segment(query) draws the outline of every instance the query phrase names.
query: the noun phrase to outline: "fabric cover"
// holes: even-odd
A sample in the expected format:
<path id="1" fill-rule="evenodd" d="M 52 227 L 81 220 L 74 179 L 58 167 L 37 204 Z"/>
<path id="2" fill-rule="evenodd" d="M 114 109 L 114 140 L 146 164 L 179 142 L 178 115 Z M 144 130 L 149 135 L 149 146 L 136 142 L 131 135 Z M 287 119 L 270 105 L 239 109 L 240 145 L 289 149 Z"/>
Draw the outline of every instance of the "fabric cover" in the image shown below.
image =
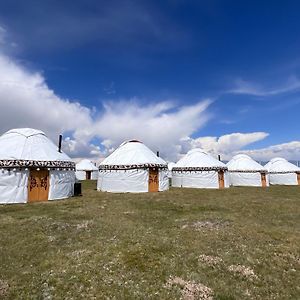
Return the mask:
<path id="1" fill-rule="evenodd" d="M 131 170 L 113 170 L 109 171 L 103 170 L 99 172 L 97 185 L 97 189 L 103 191 L 121 193 L 129 192 L 133 193 L 148 192 L 149 178 L 149 169 L 133 169 Z M 164 191 L 169 189 L 169 183 L 167 174 L 167 170 L 159 170 L 159 191 Z"/>
<path id="2" fill-rule="evenodd" d="M 14 170 L 0 169 L 0 204 L 22 203 L 26 203 L 28 198 L 28 177 L 29 171 L 24 170 L 20 170 L 12 171 Z"/>
<path id="3" fill-rule="evenodd" d="M 86 171 L 78 171 L 74 172 L 76 173 L 76 179 L 79 180 L 86 180 Z M 98 170 L 96 171 L 91 171 L 91 180 L 97 180 L 98 176 Z"/>
<path id="4" fill-rule="evenodd" d="M 149 164 L 156 165 L 154 164 L 160 165 L 162 164 L 167 166 L 166 162 L 161 158 L 154 153 L 146 146 L 143 143 L 136 141 L 123 142 L 112 154 L 111 154 L 100 163 L 100 167 L 102 165 L 142 165 Z"/>
<path id="5" fill-rule="evenodd" d="M 234 186 L 247 186 L 262 187 L 261 174 L 260 172 L 229 172 L 230 182 L 231 185 Z M 266 177 L 266 185 L 269 186 L 269 180 L 267 174 Z"/>
<path id="6" fill-rule="evenodd" d="M 35 129 L 27 128 L 22 128 L 20 129 L 14 129 L 10 130 L 3 134 L 0 138 L 0 160 L 4 160 L 8 159 L 13 160 L 32 160 L 55 161 L 70 161 L 71 159 L 64 153 L 59 153 L 56 145 L 50 140 L 47 137 L 43 132 Z"/>
<path id="7" fill-rule="evenodd" d="M 201 171 L 184 171 L 172 170 L 172 186 L 177 187 L 204 188 L 219 188 L 218 168 L 226 168 L 225 164 L 210 155 L 202 149 L 197 148 L 189 151 L 184 157 L 179 160 L 173 168 L 214 168 L 217 170 Z M 228 177 L 226 171 L 224 171 L 224 186 L 229 187 Z"/>
<path id="8" fill-rule="evenodd" d="M 238 154 L 231 159 L 227 164 L 229 174 L 230 184 L 233 186 L 253 186 L 260 187 L 262 186 L 261 177 L 261 172 L 267 173 L 267 169 L 255 161 L 247 155 L 243 154 Z M 266 176 L 266 185 L 269 186 L 268 176 Z"/>
<path id="9" fill-rule="evenodd" d="M 198 167 L 199 168 L 226 168 L 226 165 L 220 161 L 211 156 L 210 154 L 199 148 L 195 148 L 195 149 L 190 150 L 186 155 L 177 162 L 175 166 L 172 167 L 177 168 L 181 168 L 179 167 L 187 168 L 189 167 L 194 168 Z"/>
<path id="10" fill-rule="evenodd" d="M 172 173 L 172 186 L 175 187 L 199 188 L 219 188 L 218 173 L 219 172 L 213 171 L 190 171 L 192 172 L 187 171 L 187 172 L 176 171 Z M 226 171 L 224 174 L 224 184 L 226 188 L 229 187 L 229 182 L 228 177 Z"/>
<path id="11" fill-rule="evenodd" d="M 298 185 L 297 175 L 296 171 L 300 173 L 300 168 L 297 166 L 289 162 L 283 158 L 272 158 L 265 166 L 269 173 L 268 177 L 271 185 Z"/>
<path id="12" fill-rule="evenodd" d="M 51 200 L 62 199 L 67 198 L 73 196 L 74 192 L 74 190 L 75 176 L 74 171 L 62 170 L 52 170 L 48 173 L 50 173 L 50 181 L 49 194 L 48 199 Z"/>

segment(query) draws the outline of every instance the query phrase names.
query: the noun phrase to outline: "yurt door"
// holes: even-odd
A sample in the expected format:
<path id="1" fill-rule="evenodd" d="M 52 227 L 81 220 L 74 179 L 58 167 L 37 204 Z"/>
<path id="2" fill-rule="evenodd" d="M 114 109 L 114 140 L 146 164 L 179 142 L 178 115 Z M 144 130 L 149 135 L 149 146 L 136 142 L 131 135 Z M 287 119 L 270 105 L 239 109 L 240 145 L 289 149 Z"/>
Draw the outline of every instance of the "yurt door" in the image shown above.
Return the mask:
<path id="1" fill-rule="evenodd" d="M 300 185 L 300 173 L 297 173 L 297 177 L 298 185 Z"/>
<path id="2" fill-rule="evenodd" d="M 262 187 L 266 187 L 267 186 L 266 181 L 266 174 L 265 173 L 261 173 L 261 177 Z"/>
<path id="3" fill-rule="evenodd" d="M 224 171 L 219 171 L 218 174 L 219 188 L 225 188 L 224 175 Z"/>
<path id="4" fill-rule="evenodd" d="M 149 192 L 158 192 L 159 188 L 159 176 L 158 169 L 156 168 L 150 168 L 149 171 Z"/>
<path id="5" fill-rule="evenodd" d="M 33 202 L 46 201 L 48 200 L 49 186 L 49 171 L 45 170 L 38 170 L 40 171 L 34 170 L 30 170 L 30 173 L 28 185 L 28 202 Z"/>
<path id="6" fill-rule="evenodd" d="M 91 171 L 86 171 L 86 180 L 90 180 L 91 178 Z"/>

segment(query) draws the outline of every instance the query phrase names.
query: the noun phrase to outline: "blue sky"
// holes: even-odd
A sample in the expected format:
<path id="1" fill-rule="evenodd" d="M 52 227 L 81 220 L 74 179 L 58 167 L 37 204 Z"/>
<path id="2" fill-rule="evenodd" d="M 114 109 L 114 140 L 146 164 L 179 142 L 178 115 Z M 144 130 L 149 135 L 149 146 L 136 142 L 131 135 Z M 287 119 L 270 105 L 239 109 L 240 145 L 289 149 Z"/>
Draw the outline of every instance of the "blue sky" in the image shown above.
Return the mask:
<path id="1" fill-rule="evenodd" d="M 300 1 L 247 1 L 213 0 L 201 1 L 185 0 L 145 1 L 141 0 L 85 1 L 0 1 L 0 27 L 2 31 L 2 53 L 21 68 L 30 74 L 39 73 L 46 84 L 59 98 L 73 102 L 77 101 L 85 108 L 91 109 L 92 115 L 98 116 L 104 113 L 103 103 L 109 102 L 112 107 L 132 102 L 141 107 L 149 107 L 170 101 L 174 104 L 158 114 L 175 112 L 186 106 L 192 106 L 205 99 L 210 99 L 211 103 L 206 109 L 207 120 L 198 128 L 189 131 L 188 136 L 193 139 L 206 136 L 215 137 L 237 133 L 265 132 L 269 135 L 246 145 L 240 149 L 259 149 L 299 140 L 300 82 Z M 101 143 L 105 138 L 92 133 L 87 141 L 101 147 Z M 71 127 L 66 132 L 74 132 Z"/>

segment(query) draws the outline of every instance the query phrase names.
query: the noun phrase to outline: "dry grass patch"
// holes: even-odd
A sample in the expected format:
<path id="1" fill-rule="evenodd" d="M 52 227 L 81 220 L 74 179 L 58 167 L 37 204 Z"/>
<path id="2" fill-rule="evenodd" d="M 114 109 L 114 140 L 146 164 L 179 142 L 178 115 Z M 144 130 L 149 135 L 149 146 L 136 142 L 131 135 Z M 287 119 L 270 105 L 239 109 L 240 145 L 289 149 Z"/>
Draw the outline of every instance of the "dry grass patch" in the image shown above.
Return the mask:
<path id="1" fill-rule="evenodd" d="M 257 279 L 258 279 L 258 277 L 254 272 L 254 270 L 249 267 L 247 267 L 243 265 L 230 265 L 228 268 L 228 270 L 238 276 L 244 277 L 244 278 L 252 280 Z"/>
<path id="2" fill-rule="evenodd" d="M 218 230 L 229 225 L 230 224 L 228 221 L 218 220 L 213 220 L 215 221 L 210 220 L 206 220 L 204 221 L 198 221 L 191 224 L 186 224 L 181 227 L 183 229 L 189 228 L 189 227 L 194 229 L 198 231 L 205 230 L 205 229 L 210 230 Z"/>
<path id="3" fill-rule="evenodd" d="M 202 254 L 201 256 L 200 254 L 198 261 L 201 263 L 205 264 L 209 266 L 215 266 L 223 262 L 222 258 L 215 256 L 211 256 Z"/>
<path id="4" fill-rule="evenodd" d="M 208 287 L 200 283 L 197 283 L 193 281 L 186 281 L 179 277 L 170 277 L 165 286 L 165 287 L 170 289 L 171 288 L 175 285 L 175 286 L 179 286 L 181 289 L 182 300 L 213 300 L 213 290 Z"/>

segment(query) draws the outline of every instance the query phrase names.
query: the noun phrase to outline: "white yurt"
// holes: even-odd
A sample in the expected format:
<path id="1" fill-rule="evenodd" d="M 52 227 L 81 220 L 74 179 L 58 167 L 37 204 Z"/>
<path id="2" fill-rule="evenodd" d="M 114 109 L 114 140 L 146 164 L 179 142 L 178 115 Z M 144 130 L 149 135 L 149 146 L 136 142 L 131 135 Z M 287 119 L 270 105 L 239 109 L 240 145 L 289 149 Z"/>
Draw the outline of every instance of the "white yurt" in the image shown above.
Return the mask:
<path id="1" fill-rule="evenodd" d="M 268 171 L 268 175 L 270 184 L 273 185 L 300 185 L 300 168 L 297 166 L 287 161 L 286 159 L 282 158 L 272 158 L 265 166 L 265 167 Z"/>
<path id="2" fill-rule="evenodd" d="M 184 157 L 180 159 L 172 169 L 172 186 L 175 187 L 203 188 L 222 188 L 229 187 L 229 184 L 227 174 L 227 168 L 225 164 L 218 160 L 213 157 L 202 149 L 197 148 L 189 151 Z"/>
<path id="3" fill-rule="evenodd" d="M 13 129 L 0 136 L 0 203 L 21 203 L 43 201 L 67 198 L 73 195 L 74 191 L 75 175 L 75 165 L 67 155 L 58 151 L 58 147 L 41 131 L 29 128 L 23 128 L 19 129 Z"/>
<path id="4" fill-rule="evenodd" d="M 147 147 L 141 142 L 136 140 L 132 140 L 123 143 L 110 155 L 100 163 L 97 186 L 98 191 L 117 192 L 131 192 L 135 193 L 144 192 L 155 192 L 168 190 L 169 186 L 168 177 L 168 171 L 167 164 L 164 160 L 157 156 Z"/>
<path id="5" fill-rule="evenodd" d="M 98 176 L 98 169 L 95 165 L 94 163 L 87 159 L 83 159 L 83 160 L 76 164 L 76 179 L 79 180 L 97 180 Z"/>
<path id="6" fill-rule="evenodd" d="M 168 162 L 168 177 L 171 178 L 172 178 L 172 171 L 173 167 L 177 164 L 173 162 L 172 162 Z"/>
<path id="7" fill-rule="evenodd" d="M 227 164 L 230 181 L 231 186 L 249 186 L 264 187 L 269 186 L 269 183 L 267 175 L 267 171 L 265 167 L 264 167 L 247 155 L 243 154 L 238 154 L 233 157 Z"/>

